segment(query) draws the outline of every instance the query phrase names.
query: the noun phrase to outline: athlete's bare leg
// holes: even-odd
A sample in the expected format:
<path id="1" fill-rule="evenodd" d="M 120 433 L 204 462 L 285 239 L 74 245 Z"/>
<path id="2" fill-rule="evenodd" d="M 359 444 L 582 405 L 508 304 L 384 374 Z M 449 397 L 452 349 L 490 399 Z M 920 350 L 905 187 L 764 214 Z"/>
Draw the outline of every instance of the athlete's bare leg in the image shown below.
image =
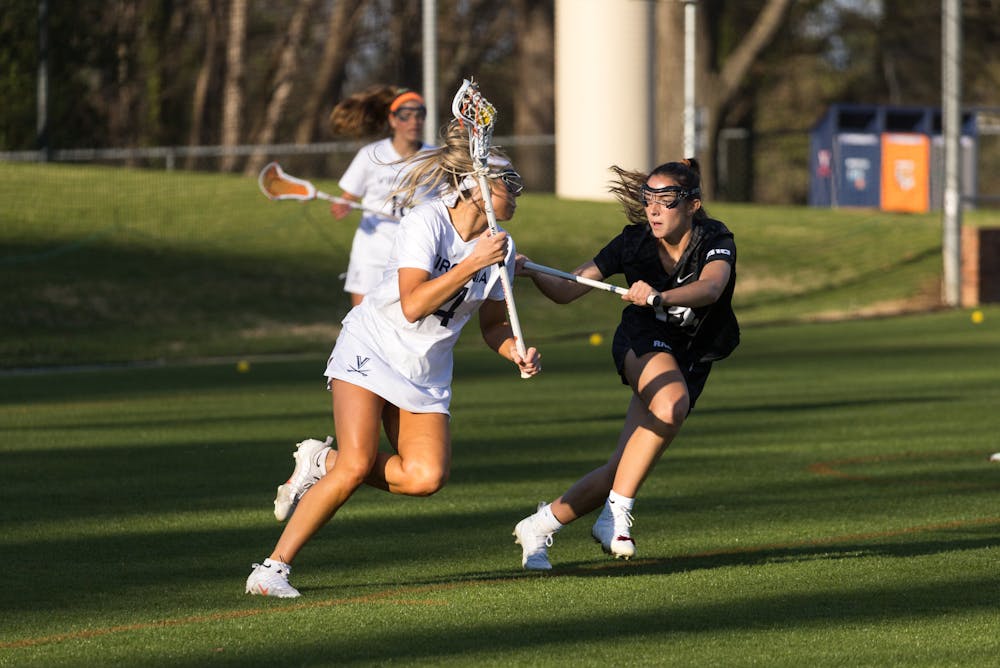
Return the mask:
<path id="1" fill-rule="evenodd" d="M 634 394 L 628 408 L 623 428 L 620 434 L 616 449 L 605 464 L 589 472 L 572 485 L 568 490 L 552 503 L 552 511 L 556 519 L 563 524 L 567 524 L 601 507 L 607 498 L 626 442 L 647 412 L 646 408 Z"/>
<path id="2" fill-rule="evenodd" d="M 631 378 L 634 392 L 616 448 L 607 463 L 583 476 L 552 504 L 553 516 L 564 525 L 601 507 L 612 489 L 624 496 L 635 497 L 642 483 L 678 432 L 687 414 L 689 405 L 686 384 L 673 356 L 661 353 L 651 353 L 638 359 L 631 352 L 626 359 L 626 378 Z"/>
<path id="3" fill-rule="evenodd" d="M 418 496 L 424 496 L 434 493 L 444 485 L 449 475 L 451 455 L 450 424 L 448 415 L 439 413 L 418 414 L 407 411 L 386 403 L 382 413 L 382 424 L 389 442 L 396 453 L 377 452 L 374 464 L 364 480 L 365 484 L 391 493 Z M 327 456 L 326 465 L 328 471 L 334 468 L 339 452 L 333 448 Z"/>
<path id="4" fill-rule="evenodd" d="M 449 415 L 441 413 L 413 413 L 388 404 L 383 414 L 383 424 L 390 443 L 396 453 L 379 453 L 374 466 L 365 480 L 366 484 L 397 494 L 416 496 L 427 496 L 441 489 L 447 481 L 450 472 L 451 448 Z"/>
<path id="5" fill-rule="evenodd" d="M 642 484 L 661 456 L 679 432 L 689 410 L 689 396 L 683 375 L 674 357 L 665 353 L 651 353 L 638 358 L 629 352 L 625 362 L 625 376 L 630 380 L 634 391 L 648 410 L 625 444 L 611 488 L 621 496 L 635 498 Z"/>
<path id="6" fill-rule="evenodd" d="M 338 452 L 332 468 L 303 496 L 275 546 L 271 558 L 287 563 L 291 562 L 302 547 L 336 512 L 362 483 L 374 466 L 378 452 L 381 417 L 385 404 L 384 399 L 363 388 L 333 379 L 332 385 Z"/>

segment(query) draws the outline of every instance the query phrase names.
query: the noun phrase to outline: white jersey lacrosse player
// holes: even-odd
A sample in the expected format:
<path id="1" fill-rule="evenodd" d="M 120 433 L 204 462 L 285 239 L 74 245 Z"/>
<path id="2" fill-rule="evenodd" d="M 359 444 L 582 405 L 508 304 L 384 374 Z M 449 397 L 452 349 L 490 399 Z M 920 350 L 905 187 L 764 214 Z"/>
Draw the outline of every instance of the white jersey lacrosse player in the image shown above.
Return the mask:
<path id="1" fill-rule="evenodd" d="M 414 413 L 449 412 L 453 366 L 453 349 L 463 327 L 486 299 L 504 301 L 500 272 L 505 269 L 513 280 L 515 249 L 513 240 L 509 238 L 504 269 L 494 265 L 481 270 L 434 314 L 412 323 L 403 316 L 396 268 L 415 268 L 428 271 L 432 279 L 443 274 L 470 254 L 479 238 L 464 242 L 451 223 L 445 201 L 435 200 L 417 206 L 405 216 L 400 224 L 384 278 L 343 320 L 343 328 L 329 359 L 326 376 L 364 387 L 399 407 Z"/>
<path id="2" fill-rule="evenodd" d="M 394 147 L 390 137 L 366 145 L 360 149 L 339 181 L 340 188 L 345 192 L 360 198 L 365 209 L 353 240 L 344 291 L 365 296 L 378 284 L 386 267 L 400 219 L 406 212 L 397 202 L 392 194 L 405 167 L 399 162 L 402 158 Z M 419 150 L 433 148 L 424 143 Z M 386 215 L 380 216 L 370 211 L 381 211 Z"/>

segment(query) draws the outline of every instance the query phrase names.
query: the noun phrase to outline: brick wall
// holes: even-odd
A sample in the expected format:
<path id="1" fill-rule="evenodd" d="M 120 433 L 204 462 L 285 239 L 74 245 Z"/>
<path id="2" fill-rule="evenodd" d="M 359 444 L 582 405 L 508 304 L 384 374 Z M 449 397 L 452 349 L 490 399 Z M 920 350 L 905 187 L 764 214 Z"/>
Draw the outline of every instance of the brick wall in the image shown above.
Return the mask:
<path id="1" fill-rule="evenodd" d="M 961 285 L 961 303 L 963 307 L 971 307 L 985 303 L 1000 302 L 1000 228 L 979 228 L 964 226 L 962 230 Z"/>

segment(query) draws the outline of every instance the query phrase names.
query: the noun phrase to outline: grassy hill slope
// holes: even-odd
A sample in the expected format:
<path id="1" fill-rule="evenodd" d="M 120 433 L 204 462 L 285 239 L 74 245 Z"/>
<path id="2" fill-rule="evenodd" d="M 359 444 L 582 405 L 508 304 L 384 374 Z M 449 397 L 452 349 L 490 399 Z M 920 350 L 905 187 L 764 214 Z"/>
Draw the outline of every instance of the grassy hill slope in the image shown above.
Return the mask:
<path id="1" fill-rule="evenodd" d="M 0 367 L 168 359 L 213 355 L 326 352 L 349 305 L 341 284 L 358 216 L 335 222 L 321 203 L 269 202 L 258 192 L 255 180 L 240 176 L 139 170 L 94 166 L 0 164 L 4 206 L 0 212 Z M 743 324 L 847 317 L 931 308 L 939 302 L 940 264 L 940 215 L 896 215 L 874 212 L 708 203 L 707 210 L 735 230 L 739 251 L 738 314 Z M 562 201 L 550 195 L 526 195 L 520 200 L 517 217 L 507 225 L 521 250 L 538 263 L 569 270 L 592 257 L 625 224 L 616 204 Z M 515 295 L 528 343 L 613 331 L 621 305 L 616 297 L 596 291 L 568 307 L 559 307 L 542 298 L 527 282 L 517 282 Z M 977 212 L 966 217 L 970 224 L 1000 224 L 1000 213 Z M 334 192 L 333 182 L 318 183 Z"/>

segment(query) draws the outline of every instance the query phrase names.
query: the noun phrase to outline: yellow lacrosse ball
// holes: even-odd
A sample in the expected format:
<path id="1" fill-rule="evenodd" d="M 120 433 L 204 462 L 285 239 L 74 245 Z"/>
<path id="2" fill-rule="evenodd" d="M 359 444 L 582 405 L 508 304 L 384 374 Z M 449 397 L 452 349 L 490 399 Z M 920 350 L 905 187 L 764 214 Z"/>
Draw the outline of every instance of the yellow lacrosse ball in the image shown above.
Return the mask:
<path id="1" fill-rule="evenodd" d="M 237 362 L 236 367 L 236 371 L 240 373 L 245 373 L 249 372 L 251 367 L 250 363 L 247 360 L 243 359 Z"/>
<path id="2" fill-rule="evenodd" d="M 976 310 L 971 313 L 971 322 L 974 324 L 981 324 L 984 320 L 984 313 L 980 310 Z"/>
<path id="3" fill-rule="evenodd" d="M 590 345 L 595 346 L 600 346 L 603 342 L 603 336 L 599 333 L 594 332 L 589 337 L 589 341 Z"/>

